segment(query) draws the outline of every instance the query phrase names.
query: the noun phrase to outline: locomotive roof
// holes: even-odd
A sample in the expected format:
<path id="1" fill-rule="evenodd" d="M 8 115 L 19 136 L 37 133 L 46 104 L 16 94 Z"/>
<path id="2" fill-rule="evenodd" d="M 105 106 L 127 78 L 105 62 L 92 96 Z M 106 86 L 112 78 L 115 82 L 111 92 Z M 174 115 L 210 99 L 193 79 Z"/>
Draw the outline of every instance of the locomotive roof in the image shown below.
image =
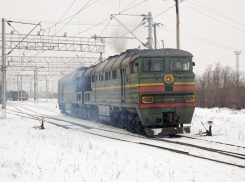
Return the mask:
<path id="1" fill-rule="evenodd" d="M 78 74 L 76 74 L 74 79 L 77 78 L 81 77 L 86 70 L 82 70 L 78 72 L 76 73 Z"/>
<path id="2" fill-rule="evenodd" d="M 114 63 L 111 68 L 112 70 L 120 67 L 121 61 L 125 58 L 127 54 L 124 54 L 120 56 Z"/>
<path id="3" fill-rule="evenodd" d="M 105 72 L 106 71 L 115 69 L 119 68 L 123 66 L 129 65 L 132 61 L 139 57 L 143 57 L 162 56 L 181 56 L 190 57 L 193 55 L 192 54 L 186 51 L 181 50 L 177 49 L 167 49 L 147 50 L 140 50 L 134 49 L 132 50 L 127 50 L 127 51 L 122 53 L 118 56 L 109 57 L 108 59 L 98 64 L 91 73 L 91 75 L 95 73 Z"/>
<path id="4" fill-rule="evenodd" d="M 95 66 L 93 66 L 89 68 L 85 71 L 84 75 L 90 75 Z"/>
<path id="5" fill-rule="evenodd" d="M 133 61 L 139 57 L 154 57 L 169 56 L 173 57 L 175 56 L 177 57 L 182 56 L 186 57 L 190 57 L 194 56 L 190 53 L 186 51 L 177 49 L 163 49 L 151 50 L 147 50 L 129 49 L 119 55 L 111 56 L 106 60 L 97 64 L 97 65 L 87 68 L 83 67 L 78 69 L 71 73 L 66 75 L 61 79 L 58 81 L 63 82 L 68 81 L 68 80 L 77 78 L 83 75 L 92 75 L 96 73 L 103 72 L 110 70 L 116 69 L 130 64 Z"/>
<path id="6" fill-rule="evenodd" d="M 104 68 L 104 72 L 105 71 L 111 70 L 111 67 L 114 63 L 119 57 L 118 55 L 117 57 L 113 57 Z"/>
<path id="7" fill-rule="evenodd" d="M 58 81 L 61 83 L 72 80 L 80 76 L 82 76 L 82 73 L 89 68 L 84 67 L 80 67 L 82 68 L 77 69 L 74 71 L 70 73 L 65 75 L 65 76 Z"/>
<path id="8" fill-rule="evenodd" d="M 149 50 L 141 54 L 140 57 L 145 57 L 160 56 L 169 56 L 173 57 L 174 56 L 179 56 L 190 57 L 194 56 L 190 53 L 186 51 L 177 49 L 158 49 L 156 50 Z"/>

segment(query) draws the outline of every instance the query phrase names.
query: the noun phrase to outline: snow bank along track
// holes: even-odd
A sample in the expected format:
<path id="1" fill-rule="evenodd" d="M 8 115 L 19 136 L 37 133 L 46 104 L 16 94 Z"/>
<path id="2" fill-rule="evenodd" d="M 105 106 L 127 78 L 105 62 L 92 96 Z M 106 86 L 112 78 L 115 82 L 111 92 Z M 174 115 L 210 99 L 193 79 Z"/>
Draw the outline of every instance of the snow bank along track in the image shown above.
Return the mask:
<path id="1" fill-rule="evenodd" d="M 74 129 L 68 125 L 64 125 L 56 123 L 57 122 L 47 121 L 47 119 L 66 122 L 66 123 L 73 124 L 70 126 L 74 126 L 74 125 L 82 127 L 86 129 L 95 129 L 119 134 L 124 135 L 135 137 L 152 140 L 162 141 L 179 145 L 183 145 L 185 146 L 192 147 L 204 150 L 221 154 L 240 159 L 245 160 L 245 154 L 243 154 L 227 151 L 221 150 L 205 147 L 200 146 L 183 142 L 176 141 L 172 141 L 167 139 L 151 137 L 150 138 L 138 135 L 132 134 L 127 134 L 109 130 L 104 129 L 95 127 L 88 126 L 69 121 L 62 119 L 57 118 L 42 114 L 39 113 L 28 108 L 21 106 L 24 109 L 36 114 L 34 115 L 23 111 L 12 105 L 12 107 L 18 110 L 19 111 L 16 111 L 8 109 L 8 110 L 12 112 L 11 114 L 27 118 L 36 119 L 39 117 L 43 117 L 45 118 L 45 122 L 67 129 Z M 100 134 L 82 130 L 78 130 L 85 133 L 86 133 L 116 140 L 132 143 L 144 145 L 161 149 L 168 150 L 174 152 L 179 153 L 190 156 L 209 160 L 217 162 L 235 166 L 245 168 L 245 166 L 243 165 L 239 165 L 235 163 L 227 162 L 219 160 L 192 154 L 189 152 L 183 150 L 179 150 L 167 147 L 166 147 L 155 145 L 149 144 L 151 143 L 139 142 L 131 141 L 113 137 Z M 225 143 L 215 142 L 220 144 L 231 145 Z M 234 146 L 236 147 L 240 147 L 244 148 L 245 147 L 239 146 Z M 198 138 L 190 137 L 189 138 L 196 139 Z M 35 115 L 38 114 L 40 115 Z M 23 116 L 26 115 L 28 116 Z"/>

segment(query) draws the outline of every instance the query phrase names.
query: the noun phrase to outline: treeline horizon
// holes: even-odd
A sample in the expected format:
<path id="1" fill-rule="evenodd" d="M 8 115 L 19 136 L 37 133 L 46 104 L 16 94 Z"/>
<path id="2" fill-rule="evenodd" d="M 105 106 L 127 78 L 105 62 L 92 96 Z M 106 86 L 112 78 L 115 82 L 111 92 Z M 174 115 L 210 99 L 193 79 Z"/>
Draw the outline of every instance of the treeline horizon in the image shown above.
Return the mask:
<path id="1" fill-rule="evenodd" d="M 200 75 L 196 75 L 195 81 L 196 97 L 196 106 L 203 108 L 210 108 L 217 107 L 222 108 L 226 107 L 227 108 L 240 110 L 245 108 L 245 93 L 244 95 L 245 87 L 245 79 L 241 74 L 237 74 L 236 70 L 235 70 L 228 66 L 223 67 L 221 66 L 217 66 L 214 68 L 210 64 L 206 69 L 204 73 Z"/>

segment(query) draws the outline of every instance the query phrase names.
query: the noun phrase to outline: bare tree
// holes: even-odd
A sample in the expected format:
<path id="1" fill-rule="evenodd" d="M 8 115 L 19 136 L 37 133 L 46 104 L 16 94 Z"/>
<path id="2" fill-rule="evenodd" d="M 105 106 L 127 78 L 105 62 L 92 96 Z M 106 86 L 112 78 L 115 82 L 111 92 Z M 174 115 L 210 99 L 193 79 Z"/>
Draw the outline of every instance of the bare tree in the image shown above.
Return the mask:
<path id="1" fill-rule="evenodd" d="M 211 64 L 206 69 L 204 73 L 196 76 L 196 103 L 198 107 L 205 107 L 209 108 L 218 107 L 223 107 L 239 109 L 245 108 L 245 97 L 244 93 L 245 85 L 245 78 L 241 75 L 237 76 L 236 71 L 231 69 L 230 67 L 222 67 L 218 66 L 214 70 Z"/>

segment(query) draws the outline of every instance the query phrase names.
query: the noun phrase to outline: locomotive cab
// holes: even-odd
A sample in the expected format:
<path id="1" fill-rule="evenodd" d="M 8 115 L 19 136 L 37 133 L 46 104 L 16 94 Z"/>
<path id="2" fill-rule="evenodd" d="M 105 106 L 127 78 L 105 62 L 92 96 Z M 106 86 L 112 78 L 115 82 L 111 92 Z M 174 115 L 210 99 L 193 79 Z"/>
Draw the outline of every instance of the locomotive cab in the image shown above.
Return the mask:
<path id="1" fill-rule="evenodd" d="M 193 72 L 192 55 L 187 52 L 179 50 L 156 50 L 154 55 L 143 53 L 138 59 L 138 75 L 139 89 L 138 87 L 139 95 L 139 109 L 142 121 L 145 127 L 145 130 L 148 135 L 162 135 L 186 133 L 190 133 L 190 126 L 183 126 L 186 124 L 190 124 L 195 108 L 195 84 L 194 80 L 195 76 Z"/>

